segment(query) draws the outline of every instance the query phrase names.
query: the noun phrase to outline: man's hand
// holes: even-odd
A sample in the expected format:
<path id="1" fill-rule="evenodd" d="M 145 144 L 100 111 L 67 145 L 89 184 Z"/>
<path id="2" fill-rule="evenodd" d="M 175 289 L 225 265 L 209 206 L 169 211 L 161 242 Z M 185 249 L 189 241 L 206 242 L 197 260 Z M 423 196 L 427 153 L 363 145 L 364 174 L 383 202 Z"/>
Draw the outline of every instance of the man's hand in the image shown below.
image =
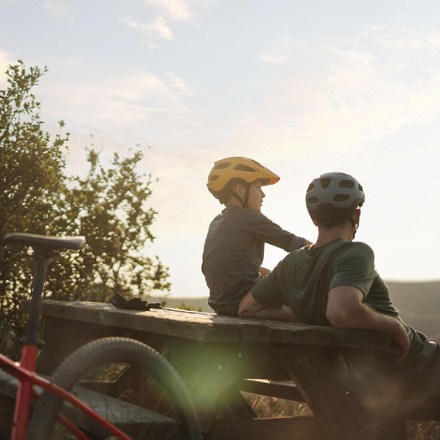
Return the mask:
<path id="1" fill-rule="evenodd" d="M 405 359 L 409 351 L 409 341 L 407 333 L 403 325 L 395 318 L 398 324 L 395 331 L 390 332 L 391 339 L 391 346 L 389 352 L 389 354 L 395 357 L 397 362 L 399 362 Z"/>
<path id="2" fill-rule="evenodd" d="M 329 290 L 328 297 L 326 315 L 329 322 L 333 327 L 340 328 L 362 329 L 380 331 L 384 332 L 391 337 L 391 347 L 388 353 L 396 357 L 398 361 L 402 361 L 407 356 L 409 349 L 409 342 L 407 334 L 403 325 L 397 318 L 380 313 L 371 308 L 363 302 L 364 297 L 362 291 L 353 286 L 339 286 Z"/>
<path id="3" fill-rule="evenodd" d="M 239 306 L 238 315 L 239 317 L 250 318 L 257 318 L 291 322 L 300 323 L 300 320 L 296 316 L 291 308 L 285 305 L 279 308 L 269 308 L 263 305 L 256 301 L 249 291 L 242 300 Z"/>

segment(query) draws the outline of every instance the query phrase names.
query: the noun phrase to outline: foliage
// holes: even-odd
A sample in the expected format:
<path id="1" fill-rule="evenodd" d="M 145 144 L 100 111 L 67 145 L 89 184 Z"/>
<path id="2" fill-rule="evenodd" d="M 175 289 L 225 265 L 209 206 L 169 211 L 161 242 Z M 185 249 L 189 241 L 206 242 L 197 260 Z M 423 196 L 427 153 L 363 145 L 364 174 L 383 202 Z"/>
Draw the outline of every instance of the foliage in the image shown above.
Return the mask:
<path id="1" fill-rule="evenodd" d="M 307 403 L 277 398 L 270 396 L 266 396 L 248 393 L 241 393 L 258 417 L 263 418 L 286 417 L 309 417 L 314 415 Z M 408 421 L 407 426 L 407 440 L 434 440 L 440 438 L 440 422 L 436 421 Z"/>
<path id="2" fill-rule="evenodd" d="M 31 91 L 46 70 L 34 67 L 27 70 L 21 61 L 11 66 L 6 71 L 8 87 L 0 92 L 0 179 L 2 191 L 0 193 L 0 236 L 10 231 L 29 231 L 37 233 L 55 232 L 55 220 L 58 216 L 60 196 L 64 191 L 63 173 L 65 164 L 64 159 L 68 134 L 58 135 L 52 140 L 47 132 L 43 131 L 41 118 L 38 112 L 40 105 Z M 0 310 L 3 324 L 7 323 L 13 326 L 20 321 L 19 307 L 23 299 L 27 299 L 30 276 L 30 262 L 25 252 L 12 252 L 8 248 L 0 268 Z"/>
<path id="3" fill-rule="evenodd" d="M 157 257 L 151 258 L 145 254 L 144 243 L 155 240 L 150 228 L 157 212 L 145 205 L 151 194 L 151 179 L 144 180 L 142 175 L 137 175 L 136 168 L 142 158 L 141 152 L 135 152 L 132 156 L 122 159 L 115 153 L 110 167 L 104 168 L 100 162 L 99 154 L 93 149 L 88 151 L 89 172 L 85 178 L 74 177 L 63 201 L 66 218 L 61 221 L 66 224 L 66 231 L 71 235 L 85 235 L 87 239 L 87 247 L 78 255 L 68 255 L 52 272 L 54 276 L 48 289 L 51 297 L 55 299 L 66 299 L 65 291 L 70 291 L 69 298 L 86 300 L 109 301 L 116 292 L 127 297 L 135 295 L 147 295 L 153 290 L 167 291 L 170 287 L 167 269 Z M 75 287 L 71 286 L 71 280 L 75 278 Z M 60 277 L 61 272 L 66 276 Z"/>
<path id="4" fill-rule="evenodd" d="M 102 165 L 99 154 L 93 149 L 88 151 L 89 170 L 85 178 L 74 176 L 69 178 L 65 176 L 65 157 L 70 133 L 63 133 L 64 121 L 59 121 L 59 133 L 52 138 L 43 128 L 40 112 L 40 105 L 32 91 L 47 70 L 36 67 L 27 68 L 19 61 L 6 69 L 7 87 L 0 92 L 0 180 L 2 187 L 0 194 L 0 237 L 8 232 L 19 231 L 52 235 L 86 235 L 88 245 L 79 253 L 66 253 L 59 257 L 51 271 L 46 290 L 50 297 L 56 299 L 80 299 L 108 301 L 116 290 L 126 296 L 148 293 L 153 290 L 167 291 L 170 287 L 167 269 L 158 259 L 147 256 L 145 244 L 154 240 L 150 227 L 157 213 L 146 205 L 151 193 L 151 177 L 136 172 L 142 157 L 141 152 L 135 152 L 125 159 L 116 154 L 107 168 Z M 23 300 L 29 298 L 32 261 L 26 250 L 12 249 L 7 247 L 0 266 L 0 332 L 21 331 L 22 323 L 19 307 Z"/>
<path id="5" fill-rule="evenodd" d="M 202 308 L 199 306 L 193 306 L 188 304 L 184 302 L 181 302 L 180 304 L 175 307 L 178 309 L 190 311 L 202 312 Z"/>

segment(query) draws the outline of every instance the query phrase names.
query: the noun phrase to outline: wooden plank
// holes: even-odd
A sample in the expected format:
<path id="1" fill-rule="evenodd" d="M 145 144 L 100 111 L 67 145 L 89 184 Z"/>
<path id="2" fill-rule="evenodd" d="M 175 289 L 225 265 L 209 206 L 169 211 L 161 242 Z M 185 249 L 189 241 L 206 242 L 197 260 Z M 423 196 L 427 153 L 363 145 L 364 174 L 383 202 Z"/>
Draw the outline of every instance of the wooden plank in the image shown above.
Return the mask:
<path id="1" fill-rule="evenodd" d="M 122 400 L 111 397 L 95 391 L 78 386 L 74 388 L 74 393 L 80 400 L 88 405 L 96 412 L 105 416 L 108 421 L 121 427 L 129 433 L 136 430 L 139 426 L 146 427 L 155 433 L 157 439 L 161 439 L 175 429 L 176 421 L 159 413 L 138 406 Z M 65 404 L 63 411 L 73 423 L 83 429 L 98 435 L 105 435 L 105 430 L 100 426 L 86 416 L 79 410 L 69 404 Z M 18 386 L 18 381 L 12 376 L 0 369 L 0 395 L 15 399 Z M 35 387 L 37 394 L 41 394 L 41 387 Z M 12 423 L 12 417 L 7 422 Z"/>
<path id="2" fill-rule="evenodd" d="M 149 311 L 138 311 L 117 309 L 110 304 L 86 302 L 71 302 L 44 300 L 43 305 L 43 316 L 59 318 L 81 322 L 99 323 L 104 326 L 119 327 L 175 337 L 186 338 L 196 341 L 246 342 L 296 344 L 365 348 L 387 350 L 390 346 L 390 339 L 382 333 L 357 330 L 337 329 L 329 327 L 294 324 L 263 320 L 244 319 L 220 316 L 208 313 L 183 311 L 171 309 L 153 309 Z"/>
<path id="3" fill-rule="evenodd" d="M 299 402 L 305 402 L 305 400 L 298 388 L 292 381 L 274 381 L 262 379 L 243 379 L 236 382 L 237 387 L 242 391 L 261 395 L 274 397 L 287 400 L 291 400 Z"/>
<path id="4" fill-rule="evenodd" d="M 368 416 L 341 384 L 332 366 L 323 354 L 319 347 L 309 346 L 292 346 L 275 349 L 276 354 L 286 369 L 311 408 L 327 440 L 337 440 L 368 439 L 372 438 L 365 428 L 368 424 Z"/>
<path id="5" fill-rule="evenodd" d="M 161 439 L 168 434 L 172 433 L 176 428 L 176 421 L 163 415 L 119 399 L 114 398 L 79 386 L 74 388 L 74 393 L 80 400 L 88 405 L 96 412 L 104 416 L 109 422 L 118 426 L 128 434 L 133 433 L 140 427 L 155 433 L 157 439 Z M 63 411 L 72 422 L 83 429 L 98 435 L 105 435 L 106 431 L 99 425 L 85 416 L 82 412 L 68 404 L 65 404 Z"/>
<path id="6" fill-rule="evenodd" d="M 14 411 L 15 400 L 7 396 L 0 394 L 0 439 L 10 439 L 11 437 L 12 420 Z"/>
<path id="7" fill-rule="evenodd" d="M 4 371 L 0 369 L 0 394 L 15 399 L 18 388 L 18 380 Z"/>
<path id="8" fill-rule="evenodd" d="M 314 417 L 278 417 L 276 418 L 244 419 L 220 420 L 215 422 L 212 428 L 205 436 L 206 440 L 241 440 L 245 439 L 260 440 L 323 440 L 324 435 Z"/>

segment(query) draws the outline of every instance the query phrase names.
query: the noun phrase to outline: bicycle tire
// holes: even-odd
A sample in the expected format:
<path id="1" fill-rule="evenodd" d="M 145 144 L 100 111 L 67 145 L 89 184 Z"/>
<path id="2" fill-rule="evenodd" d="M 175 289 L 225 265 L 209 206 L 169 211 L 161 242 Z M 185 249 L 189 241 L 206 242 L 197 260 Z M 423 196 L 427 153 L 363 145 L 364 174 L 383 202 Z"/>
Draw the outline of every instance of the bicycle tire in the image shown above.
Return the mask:
<path id="1" fill-rule="evenodd" d="M 151 390 L 152 383 L 149 383 L 144 395 L 140 387 L 146 385 L 151 378 L 157 394 L 159 388 L 166 396 L 160 394 L 160 401 L 153 410 L 158 410 L 153 415 L 157 414 L 154 420 L 164 414 L 156 408 L 161 405 L 172 411 L 165 415 L 175 422 L 171 428 L 161 426 L 152 428 L 150 424 L 139 423 L 135 428 L 115 425 L 134 439 L 202 440 L 201 432 L 190 395 L 183 381 L 172 365 L 156 351 L 147 345 L 133 339 L 118 337 L 108 337 L 93 341 L 81 347 L 66 358 L 55 371 L 51 378 L 52 382 L 71 392 L 75 386 L 77 391 L 81 380 L 89 371 L 97 367 L 117 364 L 127 366 L 127 372 L 137 368 L 137 383 L 131 387 L 137 389 L 130 391 L 143 399 L 142 406 L 137 403 L 133 406 L 128 404 L 127 410 L 145 411 L 143 406 L 148 399 L 147 395 Z M 36 405 L 32 416 L 28 438 L 32 440 L 45 440 L 52 439 L 58 416 L 66 407 L 61 398 L 50 392 L 44 392 Z M 128 420 L 137 420 L 145 415 L 131 414 L 123 415 Z M 116 438 L 103 434 L 95 434 L 95 438 Z M 101 408 L 99 412 L 108 420 L 112 414 L 103 414 L 105 408 Z M 142 374 L 142 381 L 139 383 L 139 374 Z M 168 405 L 162 405 L 166 399 Z M 80 398 L 86 403 L 86 399 Z"/>

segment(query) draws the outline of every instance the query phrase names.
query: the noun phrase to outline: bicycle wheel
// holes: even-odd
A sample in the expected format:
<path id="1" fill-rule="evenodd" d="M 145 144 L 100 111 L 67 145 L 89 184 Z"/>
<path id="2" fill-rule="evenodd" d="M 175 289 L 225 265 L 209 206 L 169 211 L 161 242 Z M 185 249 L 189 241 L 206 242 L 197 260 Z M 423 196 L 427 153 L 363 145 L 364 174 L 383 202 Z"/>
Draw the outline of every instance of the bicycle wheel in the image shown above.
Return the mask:
<path id="1" fill-rule="evenodd" d="M 200 440 L 202 437 L 191 399 L 184 383 L 176 371 L 167 360 L 150 347 L 138 341 L 120 337 L 109 337 L 90 342 L 77 350 L 62 362 L 52 376 L 52 382 L 70 391 L 101 415 L 133 439 Z M 57 422 L 58 414 L 62 413 L 90 437 L 99 439 L 114 438 L 99 425 L 52 393 L 46 391 L 36 404 L 31 420 L 29 438 L 33 440 L 46 440 L 54 438 L 69 438 Z"/>

